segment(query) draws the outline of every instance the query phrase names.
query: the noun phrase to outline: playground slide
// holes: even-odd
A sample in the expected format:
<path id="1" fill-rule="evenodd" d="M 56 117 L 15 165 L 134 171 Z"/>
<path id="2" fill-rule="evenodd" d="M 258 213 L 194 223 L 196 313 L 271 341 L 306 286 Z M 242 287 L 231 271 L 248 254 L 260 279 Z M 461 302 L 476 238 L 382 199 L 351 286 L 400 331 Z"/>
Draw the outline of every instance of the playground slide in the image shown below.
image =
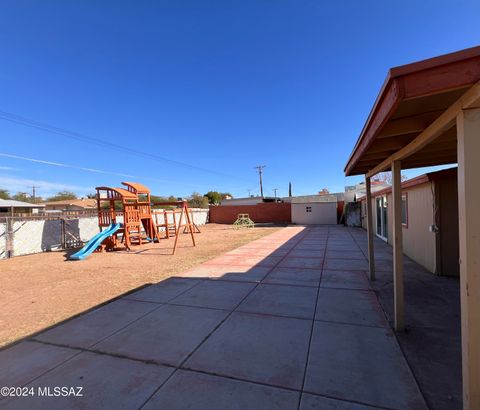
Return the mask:
<path id="1" fill-rule="evenodd" d="M 69 257 L 70 260 L 82 260 L 89 256 L 93 252 L 100 246 L 103 241 L 112 235 L 120 229 L 121 225 L 120 223 L 116 223 L 110 225 L 106 230 L 101 232 L 97 234 L 80 250 Z"/>

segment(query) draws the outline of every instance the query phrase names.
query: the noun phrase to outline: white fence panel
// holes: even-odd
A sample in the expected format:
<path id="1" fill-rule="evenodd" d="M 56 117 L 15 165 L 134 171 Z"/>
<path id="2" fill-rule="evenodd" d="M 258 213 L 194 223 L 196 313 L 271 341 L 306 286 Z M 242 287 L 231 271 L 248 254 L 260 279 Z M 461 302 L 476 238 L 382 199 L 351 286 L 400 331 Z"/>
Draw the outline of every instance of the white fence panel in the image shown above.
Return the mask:
<path id="1" fill-rule="evenodd" d="M 62 235 L 61 220 L 30 220 L 28 221 L 17 221 L 13 222 L 13 255 L 16 256 L 62 249 Z"/>
<path id="2" fill-rule="evenodd" d="M 200 208 L 192 208 L 189 209 L 191 217 L 192 222 L 198 225 L 205 225 L 208 221 L 208 216 L 209 210 Z M 153 218 L 155 222 L 155 214 L 157 219 L 160 224 L 164 223 L 164 219 L 163 210 L 158 210 L 153 210 L 154 217 Z M 173 224 L 173 214 L 168 212 L 167 217 L 167 222 Z M 179 223 L 180 217 L 180 212 L 177 212 L 175 217 L 177 228 Z M 182 224 L 186 224 L 186 217 L 184 216 Z M 164 228 L 160 228 L 160 230 L 164 231 Z"/>
<path id="3" fill-rule="evenodd" d="M 193 209 L 192 208 L 191 213 L 193 217 L 193 222 L 197 225 L 203 225 L 207 224 L 209 211 L 208 209 Z"/>
<path id="4" fill-rule="evenodd" d="M 6 258 L 7 251 L 6 247 L 7 243 L 6 238 L 7 240 L 7 227 L 6 223 L 0 223 L 0 259 L 5 258 Z"/>
<path id="5" fill-rule="evenodd" d="M 80 240 L 84 242 L 88 242 L 93 236 L 100 232 L 98 224 L 98 217 L 91 217 L 89 218 L 81 218 L 77 221 L 79 221 L 79 225 Z"/>
<path id="6" fill-rule="evenodd" d="M 82 216 L 78 217 L 65 217 L 64 220 L 60 219 L 13 219 L 9 222 L 12 227 L 12 234 L 8 235 L 6 223 L 0 223 L 0 259 L 9 256 L 7 248 L 8 246 L 12 251 L 10 256 L 17 256 L 43 252 L 48 251 L 60 250 L 73 245 L 77 246 L 82 242 L 87 242 L 100 231 L 98 224 L 98 220 L 96 216 Z M 208 219 L 208 209 L 190 209 L 193 222 L 197 225 L 203 225 L 207 223 Z M 158 221 L 163 223 L 163 211 L 157 210 L 153 211 L 158 214 Z M 119 216 L 116 222 L 123 222 L 123 217 Z M 180 214 L 176 214 L 176 220 L 178 225 Z M 169 214 L 169 220 L 173 223 L 173 216 Z M 184 219 L 183 224 L 187 221 Z"/>

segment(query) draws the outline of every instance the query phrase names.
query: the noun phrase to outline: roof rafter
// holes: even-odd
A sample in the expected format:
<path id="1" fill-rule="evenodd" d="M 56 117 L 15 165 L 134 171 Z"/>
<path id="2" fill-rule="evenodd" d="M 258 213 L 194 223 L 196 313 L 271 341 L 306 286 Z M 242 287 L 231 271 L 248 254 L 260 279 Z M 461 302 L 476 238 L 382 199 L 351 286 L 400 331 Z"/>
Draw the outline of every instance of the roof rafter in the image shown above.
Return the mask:
<path id="1" fill-rule="evenodd" d="M 404 147 L 394 153 L 368 172 L 365 176 L 370 177 L 390 167 L 392 162 L 404 159 L 420 150 L 429 144 L 454 125 L 458 113 L 463 109 L 469 108 L 477 104 L 480 99 L 480 81 L 474 85 L 454 103 L 419 135 L 412 141 Z"/>

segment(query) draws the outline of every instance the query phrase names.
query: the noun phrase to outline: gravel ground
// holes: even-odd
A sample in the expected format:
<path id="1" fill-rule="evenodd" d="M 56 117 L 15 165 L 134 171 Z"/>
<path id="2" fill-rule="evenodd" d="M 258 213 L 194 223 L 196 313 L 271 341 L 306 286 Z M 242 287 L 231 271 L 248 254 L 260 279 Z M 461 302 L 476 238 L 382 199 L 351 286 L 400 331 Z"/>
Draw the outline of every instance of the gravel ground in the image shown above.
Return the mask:
<path id="1" fill-rule="evenodd" d="M 0 261 L 0 274 L 2 285 L 0 291 L 0 297 L 3 307 L 0 314 L 0 347 L 50 326 L 145 284 L 154 283 L 183 271 L 241 245 L 276 231 L 278 227 L 258 227 L 251 229 L 235 230 L 229 225 L 210 224 L 201 227 L 202 233 L 196 236 L 197 246 L 193 248 L 189 235 L 180 236 L 176 255 L 170 255 L 174 239 L 163 240 L 158 244 L 149 244 L 132 247 L 131 253 L 126 251 L 95 253 L 83 261 L 67 261 L 65 252 L 52 252 L 18 257 Z"/>

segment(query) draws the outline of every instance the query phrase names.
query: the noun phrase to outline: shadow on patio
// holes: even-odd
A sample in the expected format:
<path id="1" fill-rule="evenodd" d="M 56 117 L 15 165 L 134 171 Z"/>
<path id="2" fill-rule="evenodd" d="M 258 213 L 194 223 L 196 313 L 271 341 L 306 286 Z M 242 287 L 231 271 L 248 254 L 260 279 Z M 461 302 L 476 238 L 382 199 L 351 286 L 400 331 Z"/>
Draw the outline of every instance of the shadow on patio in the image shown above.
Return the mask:
<path id="1" fill-rule="evenodd" d="M 378 279 L 372 291 L 366 275 L 365 231 L 337 226 L 304 227 L 289 227 L 245 245 L 172 278 L 129 294 L 5 349 L 1 353 L 0 385 L 34 387 L 83 386 L 83 397 L 30 397 L 2 400 L 7 408 L 85 408 L 246 409 L 310 409 L 425 408 L 424 394 L 430 407 L 451 409 L 459 405 L 460 389 L 456 367 L 460 366 L 460 348 L 455 337 L 447 338 L 457 331 L 459 323 L 454 282 L 446 287 L 411 261 L 406 262 L 406 303 L 412 302 L 409 333 L 399 335 L 400 347 L 375 293 L 379 296 L 386 312 L 391 311 L 391 252 L 386 244 L 378 253 Z M 454 330 L 446 328 L 446 319 L 431 331 L 432 317 L 448 311 L 456 325 Z M 421 311 L 434 298 L 441 306 L 434 313 Z M 449 358 L 441 356 L 449 344 L 451 350 Z M 431 357 L 437 361 L 425 367 Z M 456 305 L 445 310 L 444 303 Z"/>

